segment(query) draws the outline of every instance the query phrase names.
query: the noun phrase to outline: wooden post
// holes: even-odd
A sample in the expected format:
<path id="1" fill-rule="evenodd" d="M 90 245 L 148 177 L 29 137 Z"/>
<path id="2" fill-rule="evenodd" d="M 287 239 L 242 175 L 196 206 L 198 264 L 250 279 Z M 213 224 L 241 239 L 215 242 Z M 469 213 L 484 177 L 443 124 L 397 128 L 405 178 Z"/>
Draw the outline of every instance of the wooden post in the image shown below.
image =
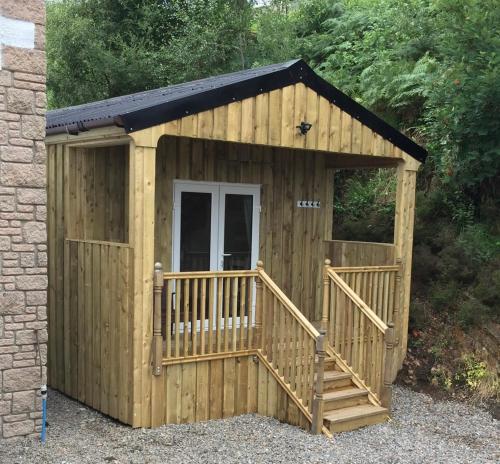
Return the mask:
<path id="1" fill-rule="evenodd" d="M 330 259 L 326 259 L 324 263 L 323 274 L 323 301 L 322 312 L 321 325 L 320 327 L 326 334 L 328 344 L 329 324 L 329 305 L 330 283 L 330 279 L 328 275 L 328 271 L 331 264 Z"/>
<path id="2" fill-rule="evenodd" d="M 323 426 L 323 413 L 324 405 L 323 400 L 324 378 L 324 363 L 326 355 L 325 348 L 325 331 L 321 330 L 319 336 L 316 341 L 316 354 L 318 358 L 315 386 L 312 415 L 312 421 L 311 432 L 314 434 L 320 434 Z"/>
<path id="3" fill-rule="evenodd" d="M 398 165 L 397 172 L 397 184 L 395 218 L 394 233 L 395 255 L 396 259 L 401 259 L 402 269 L 401 292 L 401 304 L 399 310 L 400 320 L 396 321 L 399 325 L 397 329 L 399 336 L 399 341 L 396 364 L 400 367 L 406 354 L 408 335 L 408 329 L 412 256 L 416 182 L 416 176 L 420 163 L 409 156 L 403 155 L 404 161 Z"/>
<path id="4" fill-rule="evenodd" d="M 389 321 L 388 327 L 385 333 L 385 351 L 383 369 L 383 382 L 381 398 L 381 402 L 383 406 L 389 409 L 391 408 L 392 400 L 392 385 L 393 377 L 392 379 L 394 348 L 394 324 Z"/>
<path id="5" fill-rule="evenodd" d="M 262 281 L 260 277 L 260 271 L 263 271 L 263 263 L 260 259 L 257 263 L 257 268 L 258 274 L 255 278 L 256 288 L 255 318 L 255 346 L 257 349 L 262 348 L 262 327 L 263 305 L 263 292 Z"/>
<path id="6" fill-rule="evenodd" d="M 402 295 L 402 266 L 402 262 L 400 258 L 396 258 L 396 264 L 398 267 L 395 283 L 394 308 L 392 318 L 393 323 L 394 321 L 395 333 L 395 345 L 398 345 L 400 341 L 401 331 L 400 319 L 401 315 Z"/>
<path id="7" fill-rule="evenodd" d="M 162 264 L 158 262 L 155 263 L 154 276 L 154 305 L 153 328 L 153 375 L 157 376 L 161 374 L 163 347 L 163 340 L 161 330 L 161 301 L 164 282 Z"/>

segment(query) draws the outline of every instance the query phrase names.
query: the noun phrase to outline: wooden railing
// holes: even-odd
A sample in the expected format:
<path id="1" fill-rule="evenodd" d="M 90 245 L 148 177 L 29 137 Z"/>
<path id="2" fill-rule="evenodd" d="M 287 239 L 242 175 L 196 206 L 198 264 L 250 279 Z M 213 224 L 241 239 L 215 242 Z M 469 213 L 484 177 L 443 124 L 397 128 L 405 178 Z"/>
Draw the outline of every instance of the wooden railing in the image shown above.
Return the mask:
<path id="1" fill-rule="evenodd" d="M 154 334 L 156 338 L 155 347 L 159 344 L 158 339 L 162 344 L 162 354 L 164 359 L 184 358 L 248 350 L 254 348 L 255 313 L 254 296 L 254 279 L 258 272 L 254 270 L 244 271 L 232 271 L 163 273 L 158 263 L 155 272 L 155 306 L 162 309 L 155 312 Z"/>
<path id="2" fill-rule="evenodd" d="M 163 273 L 160 263 L 156 263 L 154 281 L 153 350 L 153 374 L 159 375 L 163 364 L 231 354 L 256 353 L 272 372 L 276 379 L 290 395 L 304 415 L 311 423 L 311 430 L 316 433 L 328 432 L 323 426 L 323 408 L 322 395 L 325 348 L 324 338 L 264 271 L 263 264 L 259 260 L 256 270 L 232 271 Z"/>
<path id="3" fill-rule="evenodd" d="M 387 325 L 346 282 L 331 266 L 328 259 L 325 266 L 322 326 L 326 329 L 328 341 L 335 352 L 339 354 L 369 389 L 381 399 L 383 404 L 390 402 L 390 394 L 392 357 L 394 341 L 394 326 L 391 320 Z"/>
<path id="4" fill-rule="evenodd" d="M 394 322 L 399 318 L 399 310 L 401 275 L 401 267 L 399 264 L 392 266 L 332 267 L 331 270 L 337 273 L 366 304 L 369 307 L 376 313 L 379 318 L 387 324 L 391 321 Z"/>
<path id="5" fill-rule="evenodd" d="M 315 366 L 316 344 L 320 334 L 263 270 L 259 268 L 259 278 L 262 282 L 263 300 L 262 342 L 261 346 L 262 352 L 266 357 L 270 364 L 278 373 L 302 402 L 305 408 L 312 414 Z"/>

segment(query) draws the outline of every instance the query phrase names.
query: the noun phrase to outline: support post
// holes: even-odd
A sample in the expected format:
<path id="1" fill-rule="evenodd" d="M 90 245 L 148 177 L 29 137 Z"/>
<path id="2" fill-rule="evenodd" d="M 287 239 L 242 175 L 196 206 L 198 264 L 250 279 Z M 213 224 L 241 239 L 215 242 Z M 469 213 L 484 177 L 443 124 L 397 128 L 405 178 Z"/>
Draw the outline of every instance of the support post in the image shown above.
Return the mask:
<path id="1" fill-rule="evenodd" d="M 164 281 L 162 264 L 158 262 L 155 263 L 154 276 L 154 304 L 153 327 L 153 375 L 157 376 L 161 374 L 163 350 L 163 340 L 161 330 L 161 303 Z"/>
<path id="2" fill-rule="evenodd" d="M 392 400 L 392 385 L 393 377 L 392 379 L 394 348 L 394 324 L 390 322 L 385 333 L 385 347 L 383 371 L 383 385 L 381 397 L 381 402 L 383 406 L 389 409 L 391 408 Z"/>
<path id="3" fill-rule="evenodd" d="M 260 259 L 257 262 L 257 276 L 255 277 L 256 289 L 255 319 L 255 348 L 259 349 L 262 348 L 262 329 L 263 307 L 263 291 L 262 280 L 260 276 L 260 272 L 263 271 L 263 263 Z"/>
<path id="4" fill-rule="evenodd" d="M 320 325 L 321 330 L 325 332 L 328 343 L 329 323 L 329 308 L 330 304 L 329 300 L 330 292 L 330 279 L 328 275 L 328 271 L 331 265 L 330 259 L 326 259 L 324 263 L 323 272 L 323 301 L 322 310 L 321 327 Z"/>
<path id="5" fill-rule="evenodd" d="M 320 434 L 323 426 L 324 404 L 323 400 L 324 378 L 324 364 L 326 355 L 325 348 L 325 331 L 321 330 L 319 336 L 316 341 L 316 355 L 318 359 L 313 403 L 311 432 L 314 434 Z"/>

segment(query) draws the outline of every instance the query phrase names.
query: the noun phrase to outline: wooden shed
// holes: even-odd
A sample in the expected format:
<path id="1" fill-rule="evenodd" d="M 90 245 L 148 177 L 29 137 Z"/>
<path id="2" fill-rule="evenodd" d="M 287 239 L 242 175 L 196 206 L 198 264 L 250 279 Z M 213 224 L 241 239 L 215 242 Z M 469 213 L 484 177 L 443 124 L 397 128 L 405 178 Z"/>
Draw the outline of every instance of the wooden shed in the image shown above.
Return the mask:
<path id="1" fill-rule="evenodd" d="M 380 422 L 389 416 L 392 381 L 406 353 L 416 172 L 427 152 L 314 73 L 302 59 L 47 112 L 49 275 L 49 338 L 48 369 L 50 386 L 136 428 L 197 421 L 255 412 L 326 434 Z M 335 240 L 333 225 L 333 175 L 336 169 L 393 168 L 398 181 L 393 244 L 383 244 Z"/>

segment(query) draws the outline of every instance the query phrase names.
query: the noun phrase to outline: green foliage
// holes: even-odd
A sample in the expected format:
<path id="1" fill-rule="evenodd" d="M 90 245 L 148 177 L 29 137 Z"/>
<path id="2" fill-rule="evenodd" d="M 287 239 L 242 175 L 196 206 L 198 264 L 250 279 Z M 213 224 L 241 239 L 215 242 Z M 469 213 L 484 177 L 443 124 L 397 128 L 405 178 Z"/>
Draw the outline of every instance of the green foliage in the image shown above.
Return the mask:
<path id="1" fill-rule="evenodd" d="M 500 313 L 500 88 L 497 81 L 500 74 L 500 11 L 497 0 L 271 0 L 263 6 L 251 0 L 48 0 L 47 9 L 48 97 L 51 108 L 83 103 L 221 73 L 303 56 L 324 78 L 427 147 L 429 156 L 419 176 L 413 269 L 412 321 L 419 327 L 425 327 L 425 319 L 433 313 L 446 314 L 466 328 L 490 318 L 497 320 Z M 392 242 L 395 179 L 392 171 L 377 170 L 369 172 L 341 173 L 335 178 L 334 238 Z"/>

